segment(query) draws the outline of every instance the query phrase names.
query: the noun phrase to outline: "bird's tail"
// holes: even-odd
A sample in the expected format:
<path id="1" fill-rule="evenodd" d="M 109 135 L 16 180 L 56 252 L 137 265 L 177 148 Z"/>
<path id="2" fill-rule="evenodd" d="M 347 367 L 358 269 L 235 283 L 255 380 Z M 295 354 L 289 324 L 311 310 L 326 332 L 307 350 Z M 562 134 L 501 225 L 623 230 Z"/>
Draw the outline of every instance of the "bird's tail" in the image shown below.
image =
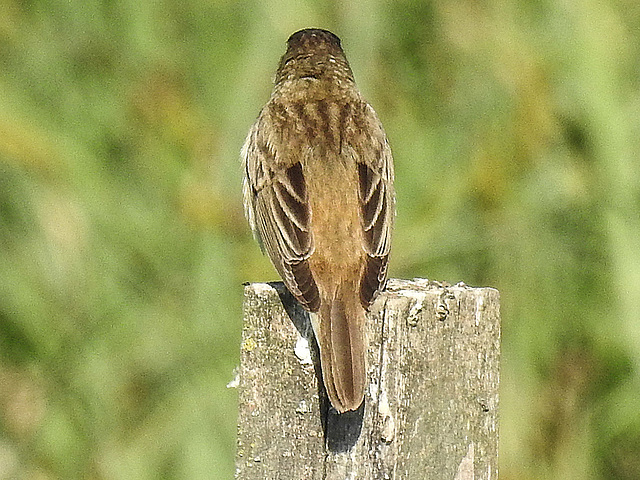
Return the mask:
<path id="1" fill-rule="evenodd" d="M 364 336 L 365 312 L 359 301 L 358 289 L 343 283 L 336 291 L 333 298 L 322 301 L 319 313 L 319 324 L 315 329 L 320 351 L 323 379 L 330 402 L 338 412 L 342 413 L 351 410 L 357 410 L 362 403 L 367 382 L 366 373 L 366 344 Z"/>

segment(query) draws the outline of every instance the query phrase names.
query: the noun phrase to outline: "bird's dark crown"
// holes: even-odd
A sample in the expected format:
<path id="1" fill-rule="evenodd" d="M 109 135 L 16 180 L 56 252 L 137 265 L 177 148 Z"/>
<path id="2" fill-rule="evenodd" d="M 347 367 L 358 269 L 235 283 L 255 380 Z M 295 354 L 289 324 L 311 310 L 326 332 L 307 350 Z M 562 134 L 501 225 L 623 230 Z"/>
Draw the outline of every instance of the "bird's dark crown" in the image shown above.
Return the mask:
<path id="1" fill-rule="evenodd" d="M 336 49 L 342 53 L 341 42 L 338 36 L 327 30 L 321 29 L 304 29 L 296 32 L 290 36 L 287 42 L 290 49 L 300 49 L 307 50 L 310 48 L 318 48 L 322 45 L 327 48 Z"/>

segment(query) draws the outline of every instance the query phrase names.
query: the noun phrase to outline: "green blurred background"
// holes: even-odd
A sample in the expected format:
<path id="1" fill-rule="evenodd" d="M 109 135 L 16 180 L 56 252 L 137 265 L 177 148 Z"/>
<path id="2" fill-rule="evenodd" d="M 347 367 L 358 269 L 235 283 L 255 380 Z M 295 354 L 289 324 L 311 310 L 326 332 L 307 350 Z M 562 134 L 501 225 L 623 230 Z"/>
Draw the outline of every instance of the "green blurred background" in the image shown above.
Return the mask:
<path id="1" fill-rule="evenodd" d="M 0 0 L 0 479 L 232 479 L 235 448 L 236 392 L 226 387 L 238 362 L 243 282 L 275 280 L 277 275 L 252 239 L 242 214 L 239 151 L 247 130 L 270 94 L 272 77 L 288 36 L 302 27 L 325 27 L 340 35 L 361 89 L 378 112 L 390 137 L 396 164 L 398 211 L 390 274 L 496 287 L 501 291 L 503 327 L 500 465 L 502 479 L 639 479 L 640 465 L 640 3 L 635 0 L 592 0 L 296 1 Z"/>

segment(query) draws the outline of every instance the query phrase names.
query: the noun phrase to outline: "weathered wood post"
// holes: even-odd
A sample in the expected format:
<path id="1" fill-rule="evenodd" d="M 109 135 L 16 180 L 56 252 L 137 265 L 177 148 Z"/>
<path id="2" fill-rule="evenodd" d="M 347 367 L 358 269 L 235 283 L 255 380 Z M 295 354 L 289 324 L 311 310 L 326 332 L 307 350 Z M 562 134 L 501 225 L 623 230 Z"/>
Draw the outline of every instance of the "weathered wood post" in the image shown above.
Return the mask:
<path id="1" fill-rule="evenodd" d="M 245 289 L 244 320 L 239 387 L 239 424 L 236 478 L 241 480 L 288 479 L 441 479 L 461 480 L 497 479 L 499 353 L 500 335 L 498 290 L 488 288 L 471 288 L 464 285 L 448 286 L 425 280 L 412 281 L 392 280 L 371 308 L 367 325 L 369 344 L 368 366 L 370 386 L 360 411 L 339 415 L 330 409 L 320 382 L 316 348 L 307 314 L 296 303 L 281 283 L 247 285 Z"/>

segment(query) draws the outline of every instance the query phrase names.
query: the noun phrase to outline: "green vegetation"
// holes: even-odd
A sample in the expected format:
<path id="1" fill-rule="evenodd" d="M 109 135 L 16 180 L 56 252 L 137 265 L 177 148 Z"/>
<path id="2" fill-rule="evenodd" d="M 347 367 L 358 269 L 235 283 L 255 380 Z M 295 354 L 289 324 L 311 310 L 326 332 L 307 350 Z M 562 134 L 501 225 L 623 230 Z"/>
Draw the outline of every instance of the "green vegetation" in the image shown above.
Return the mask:
<path id="1" fill-rule="evenodd" d="M 398 215 L 390 273 L 396 277 L 420 277 L 494 287 L 501 291 L 503 323 L 501 474 L 502 479 L 640 479 L 640 4 L 632 0 L 501 0 L 298 2 L 195 0 L 185 2 L 5 0 L 0 8 L 0 479 L 231 479 L 235 447 L 236 393 L 226 387 L 238 362 L 243 281 L 275 280 L 276 274 L 251 238 L 242 213 L 238 153 L 248 128 L 270 93 L 271 79 L 289 33 L 310 26 L 329 28 L 341 37 L 360 86 L 385 123 L 396 161 Z"/>

